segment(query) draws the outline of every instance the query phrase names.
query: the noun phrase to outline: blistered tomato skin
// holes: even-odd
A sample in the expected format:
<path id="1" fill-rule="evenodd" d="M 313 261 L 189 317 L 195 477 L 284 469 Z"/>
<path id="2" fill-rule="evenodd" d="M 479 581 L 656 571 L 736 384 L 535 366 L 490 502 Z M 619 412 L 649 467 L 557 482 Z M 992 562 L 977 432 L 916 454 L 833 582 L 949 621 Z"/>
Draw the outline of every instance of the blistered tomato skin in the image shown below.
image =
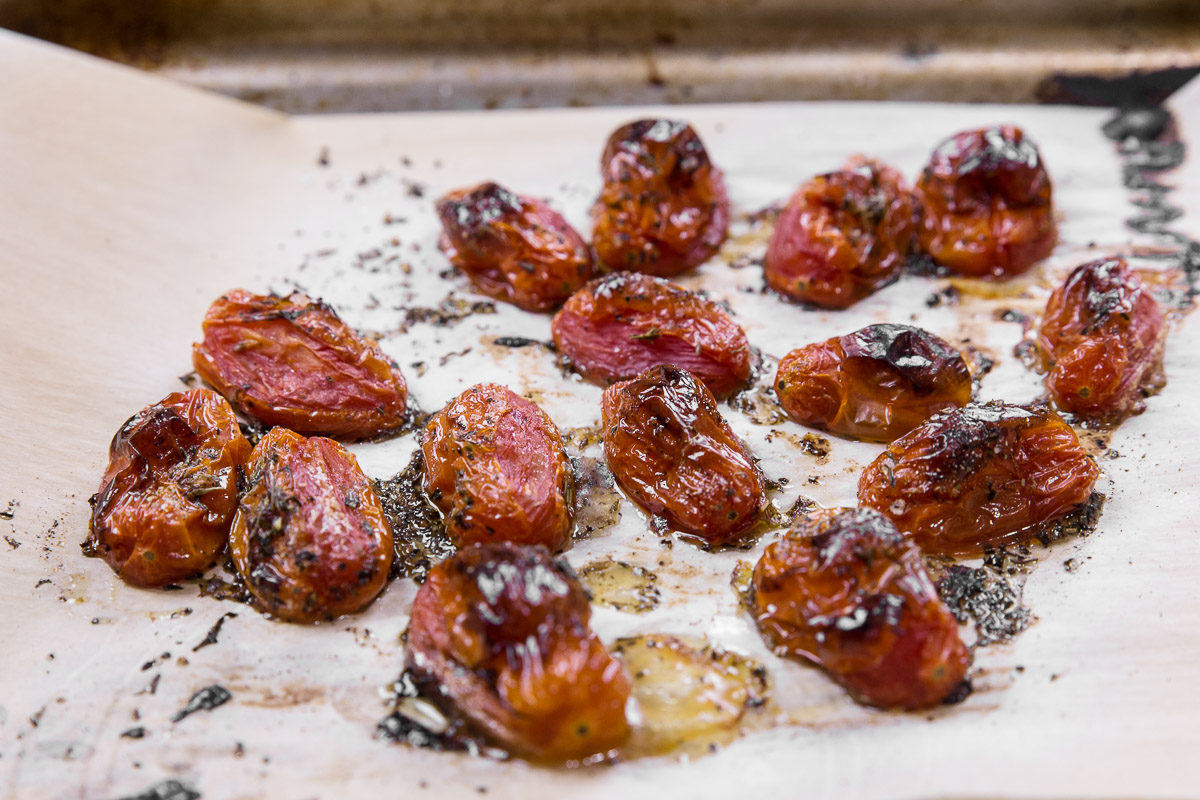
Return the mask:
<path id="1" fill-rule="evenodd" d="M 613 270 L 642 272 L 665 277 L 675 276 L 694 268 L 713 257 L 726 237 L 729 219 L 729 204 L 721 171 L 712 164 L 701 140 L 688 123 L 663 119 L 647 119 L 626 124 L 610 135 L 601 160 L 603 187 L 592 211 L 594 246 L 599 260 Z"/>
<path id="2" fill-rule="evenodd" d="M 193 347 L 193 364 L 200 377 L 227 398 L 242 413 L 269 426 L 280 425 L 308 435 L 318 434 L 349 440 L 366 438 L 394 431 L 406 423 L 406 383 L 396 363 L 388 358 L 376 343 L 361 337 L 337 317 L 331 307 L 297 292 L 288 297 L 256 295 L 237 289 L 219 298 L 209 309 L 203 324 L 204 340 Z"/>
<path id="3" fill-rule="evenodd" d="M 843 170 L 815 177 L 800 188 L 777 219 L 764 262 L 764 273 L 767 286 L 786 297 L 830 309 L 845 309 L 897 278 L 914 245 L 914 215 L 911 191 L 898 171 L 874 160 L 856 156 Z"/>
<path id="4" fill-rule="evenodd" d="M 427 423 L 422 444 L 425 468 L 424 489 L 443 514 L 449 534 L 459 546 L 497 541 L 543 545 L 553 551 L 563 550 L 569 542 L 574 516 L 574 475 L 558 430 L 550 418 L 535 404 L 496 384 L 479 384 L 463 392 Z"/>
<path id="5" fill-rule="evenodd" d="M 928 420 L 936 412 L 965 405 L 971 400 L 972 376 L 961 354 L 944 340 L 918 327 L 892 324 L 876 324 L 847 335 L 792 350 L 780 362 L 773 386 L 784 410 L 795 422 L 851 438 L 890 442 Z"/>
<path id="6" fill-rule="evenodd" d="M 384 589 L 394 556 L 392 534 L 376 493 L 351 454 L 335 441 L 321 437 L 307 438 L 283 428 L 274 428 L 254 447 L 247 470 L 247 484 L 231 529 L 230 550 L 234 564 L 259 609 L 288 622 L 309 623 L 356 612 L 368 605 Z"/>
<path id="7" fill-rule="evenodd" d="M 843 508 L 818 511 L 800 520 L 781 540 L 769 545 L 753 571 L 753 608 L 758 629 L 777 655 L 807 660 L 821 667 L 860 703 L 887 709 L 920 709 L 939 704 L 963 682 L 972 661 L 969 652 L 960 639 L 957 622 L 936 593 L 919 548 L 875 510 Z"/>
<path id="8" fill-rule="evenodd" d="M 528 311 L 543 312 L 557 308 L 595 274 L 591 252 L 584 240 L 561 216 L 542 201 L 517 195 L 494 183 L 485 183 L 474 187 L 451 192 L 437 202 L 437 212 L 443 228 L 442 249 L 453 264 L 464 271 L 480 292 Z"/>
<path id="9" fill-rule="evenodd" d="M 602 402 L 605 459 L 618 484 L 642 509 L 666 519 L 671 528 L 699 538 L 710 544 L 723 544 L 754 525 L 766 503 L 763 478 L 753 457 L 719 413 L 714 398 L 704 385 L 684 369 L 658 366 L 631 380 L 606 388 Z"/>
<path id="10" fill-rule="evenodd" d="M 976 553 L 984 546 L 1029 538 L 1045 525 L 1077 509 L 1089 499 L 1100 470 L 1084 450 L 1073 430 L 1049 409 L 989 402 L 943 412 L 898 440 L 866 468 L 859 480 L 858 495 L 861 505 L 873 507 L 891 519 L 899 529 L 912 535 L 925 552 L 953 554 Z"/>
<path id="11" fill-rule="evenodd" d="M 1058 238 L 1052 203 L 1052 184 L 1037 147 L 1017 127 L 1005 125 L 959 133 L 939 145 L 915 186 L 915 197 L 922 210 L 918 230 L 919 246 L 941 265 L 964 275 L 989 278 L 1003 278 L 1019 275 L 1050 254 Z"/>
<path id="12" fill-rule="evenodd" d="M 590 607 L 587 594 L 568 565 L 541 547 L 496 543 L 468 546 L 432 569 L 414 600 L 408 634 L 408 665 L 415 673 L 439 683 L 442 696 L 477 729 L 509 752 L 540 763 L 562 764 L 604 754 L 624 743 L 630 732 L 624 709 L 632 691 L 629 678 L 589 627 Z"/>
<path id="13" fill-rule="evenodd" d="M 690 371 L 721 399 L 748 383 L 752 368 L 752 352 L 745 333 L 724 308 L 709 299 L 663 279 L 631 273 L 614 273 L 591 282 L 569 299 L 551 322 L 555 347 L 586 380 L 603 386 L 635 377 L 655 365 L 672 365 Z"/>
<path id="14" fill-rule="evenodd" d="M 1077 267 L 1049 299 L 1037 342 L 1049 371 L 1045 382 L 1056 407 L 1083 420 L 1105 423 L 1118 422 L 1145 409 L 1144 394 L 1163 385 L 1162 360 L 1166 329 L 1164 310 L 1123 258 L 1093 261 Z"/>
<path id="15" fill-rule="evenodd" d="M 170 395 L 127 420 L 111 441 L 108 465 L 93 504 L 88 537 L 83 546 L 86 553 L 102 557 L 123 581 L 136 586 L 157 587 L 198 574 L 212 565 L 224 549 L 237 505 L 238 474 L 250 455 L 250 445 L 240 431 L 231 406 L 214 391 L 199 389 Z"/>

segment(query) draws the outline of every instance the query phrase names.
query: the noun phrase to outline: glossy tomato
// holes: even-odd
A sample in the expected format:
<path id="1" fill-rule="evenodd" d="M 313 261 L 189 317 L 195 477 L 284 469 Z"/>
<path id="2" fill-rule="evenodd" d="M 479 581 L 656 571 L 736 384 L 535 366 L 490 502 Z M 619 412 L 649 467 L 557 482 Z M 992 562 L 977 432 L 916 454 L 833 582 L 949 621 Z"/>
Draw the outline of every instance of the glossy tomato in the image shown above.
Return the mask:
<path id="1" fill-rule="evenodd" d="M 578 232 L 544 202 L 534 198 L 519 196 L 494 183 L 485 183 L 474 187 L 451 192 L 437 202 L 437 212 L 443 228 L 442 248 L 451 262 L 466 273 L 479 292 L 529 311 L 540 312 L 555 309 L 594 275 L 591 251 Z"/>
<path id="2" fill-rule="evenodd" d="M 729 218 L 729 204 L 721 171 L 712 164 L 704 146 L 694 129 L 685 122 L 663 119 L 644 119 L 621 126 L 609 137 L 601 161 L 603 188 L 593 208 L 594 244 L 599 259 L 611 269 L 636 271 L 667 277 L 678 275 L 712 258 L 726 237 Z"/>
<path id="3" fill-rule="evenodd" d="M 339 318 L 329 306 L 296 292 L 288 297 L 254 295 L 239 289 L 222 296 L 210 307 L 204 322 L 204 340 L 193 347 L 193 362 L 197 373 L 247 416 L 268 425 L 281 425 L 304 434 L 319 434 L 354 440 L 392 432 L 406 423 L 407 386 L 397 365 L 373 342 L 358 335 Z"/>
<path id="4" fill-rule="evenodd" d="M 427 423 L 422 441 L 425 491 L 444 516 L 448 533 L 460 545 L 498 541 L 543 545 L 557 552 L 569 543 L 574 514 L 574 474 L 557 427 L 537 405 L 496 384 L 479 384 L 463 392 Z"/>
<path id="5" fill-rule="evenodd" d="M 250 443 L 242 436 L 231 407 L 220 395 L 205 388 L 172 394 L 132 417 L 118 431 L 110 444 L 109 461 L 98 493 L 93 497 L 89 536 L 83 545 L 86 553 L 102 557 L 123 580 L 137 586 L 160 586 L 204 572 L 223 553 L 237 504 L 239 472 L 251 453 Z"/>
<path id="6" fill-rule="evenodd" d="M 589 627 L 590 607 L 587 594 L 568 565 L 540 547 L 497 543 L 469 546 L 433 568 L 414 600 L 408 634 L 408 666 L 415 674 L 440 686 L 438 701 L 448 704 L 491 740 L 515 754 L 540 762 L 562 764 L 608 753 L 627 739 L 630 729 L 624 712 L 632 690 L 628 676 Z"/>

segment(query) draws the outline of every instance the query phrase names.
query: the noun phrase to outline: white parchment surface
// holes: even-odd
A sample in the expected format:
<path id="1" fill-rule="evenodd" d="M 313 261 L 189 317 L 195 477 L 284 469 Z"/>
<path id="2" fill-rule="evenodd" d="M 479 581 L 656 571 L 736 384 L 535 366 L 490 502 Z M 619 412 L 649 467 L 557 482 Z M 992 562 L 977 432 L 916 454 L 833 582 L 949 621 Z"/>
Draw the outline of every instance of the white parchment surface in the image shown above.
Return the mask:
<path id="1" fill-rule="evenodd" d="M 246 606 L 200 597 L 194 582 L 175 592 L 133 590 L 79 550 L 111 435 L 128 416 L 179 387 L 207 305 L 226 289 L 283 290 L 297 284 L 333 303 L 352 326 L 382 335 L 381 345 L 400 362 L 418 404 L 431 411 L 474 382 L 496 380 L 536 399 L 563 429 L 597 423 L 600 389 L 566 379 L 538 348 L 506 350 L 490 343 L 498 335 L 549 339 L 549 318 L 502 305 L 446 328 L 418 323 L 399 333 L 405 309 L 480 299 L 438 253 L 432 201 L 446 190 L 488 179 L 548 200 L 587 235 L 601 149 L 610 130 L 634 117 L 661 114 L 690 119 L 725 173 L 735 211 L 745 215 L 786 199 L 800 182 L 862 151 L 895 163 L 912 179 L 940 139 L 963 128 L 998 122 L 1020 123 L 1039 144 L 1055 182 L 1062 243 L 1044 266 L 989 298 L 965 284 L 960 305 L 927 306 L 946 280 L 909 277 L 844 313 L 807 311 L 760 292 L 764 234 L 741 221 L 725 253 L 682 281 L 725 301 L 766 357 L 875 322 L 910 322 L 992 355 L 998 366 L 982 380 L 980 399 L 1033 400 L 1041 386 L 1011 354 L 1022 326 L 992 317 L 1003 306 L 1036 314 L 1054 282 L 1081 261 L 1146 245 L 1122 224 L 1132 212 L 1112 144 L 1099 133 L 1108 111 L 1050 107 L 821 103 L 444 114 L 284 117 L 0 32 L 0 511 L 14 501 L 0 541 L 0 798 L 125 798 L 173 777 L 208 798 L 721 797 L 907 798 L 912 797 L 1194 797 L 1200 794 L 1200 534 L 1196 498 L 1200 460 L 1200 323 L 1192 316 L 1175 324 L 1166 350 L 1167 388 L 1111 437 L 1118 458 L 1101 458 L 1113 492 L 1097 533 L 1042 550 L 1024 595 L 1038 621 L 1012 642 L 982 648 L 976 653 L 975 693 L 962 704 L 930 714 L 887 714 L 859 709 L 816 670 L 770 657 L 728 585 L 740 553 L 705 554 L 681 542 L 667 549 L 628 502 L 618 525 L 566 553 L 577 568 L 610 553 L 658 572 L 663 604 L 645 616 L 596 609 L 594 625 L 606 640 L 643 631 L 696 635 L 762 660 L 771 672 L 779 724 L 689 763 L 661 757 L 572 772 L 406 749 L 373 738 L 385 709 L 378 690 L 398 674 L 413 583 L 399 580 L 362 615 L 312 627 L 270 623 Z M 858 472 L 880 447 L 834 439 L 827 462 L 804 453 L 793 442 L 806 431 L 790 421 L 765 426 L 723 406 L 772 478 L 788 478 L 783 507 L 801 493 L 824 505 L 852 504 Z M 401 470 L 415 444 L 410 437 L 353 447 L 367 472 L 380 478 Z M 233 692 L 231 703 L 173 724 L 168 720 L 197 689 L 216 682 Z M 1200 142 L 1195 90 L 1181 112 L 1184 136 Z M 1195 207 L 1200 181 L 1189 163 L 1178 196 Z M 215 621 L 229 610 L 218 644 L 193 651 Z M 141 740 L 119 736 L 136 725 L 147 731 Z"/>

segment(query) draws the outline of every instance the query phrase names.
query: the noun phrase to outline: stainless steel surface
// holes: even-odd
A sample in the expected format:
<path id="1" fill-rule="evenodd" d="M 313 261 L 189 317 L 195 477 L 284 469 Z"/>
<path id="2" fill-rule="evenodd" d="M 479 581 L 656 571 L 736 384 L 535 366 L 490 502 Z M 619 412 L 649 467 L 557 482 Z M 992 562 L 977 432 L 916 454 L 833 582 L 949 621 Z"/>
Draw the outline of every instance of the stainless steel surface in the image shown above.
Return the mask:
<path id="1" fill-rule="evenodd" d="M 176 79 L 289 112 L 426 110 L 814 99 L 958 100 L 979 102 L 1088 101 L 1070 86 L 1071 78 L 1116 79 L 1135 74 L 1200 66 L 1200 3 L 1183 0 L 1069 0 L 1065 2 L 924 0 L 902 3 L 874 0 L 644 2 L 479 0 L 451 3 L 418 0 L 162 0 L 156 3 L 113 0 L 0 0 L 0 25 L 147 69 Z"/>

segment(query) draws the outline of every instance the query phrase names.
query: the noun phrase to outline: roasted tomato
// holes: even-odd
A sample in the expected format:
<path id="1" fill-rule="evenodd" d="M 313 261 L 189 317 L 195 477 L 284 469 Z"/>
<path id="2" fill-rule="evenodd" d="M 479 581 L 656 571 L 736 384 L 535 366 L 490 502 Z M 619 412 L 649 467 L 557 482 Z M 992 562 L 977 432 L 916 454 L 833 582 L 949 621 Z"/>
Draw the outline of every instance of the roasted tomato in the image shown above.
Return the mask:
<path id="1" fill-rule="evenodd" d="M 606 388 L 602 403 L 605 459 L 617 482 L 631 498 L 650 513 L 665 518 L 672 528 L 700 538 L 711 544 L 722 544 L 743 532 L 757 520 L 766 502 L 763 480 L 755 460 L 718 411 L 714 397 L 703 384 L 685 370 L 658 365 L 637 378 Z"/>
<path id="2" fill-rule="evenodd" d="M 718 397 L 725 397 L 749 381 L 753 357 L 745 333 L 721 305 L 662 278 L 617 272 L 591 282 L 570 299 L 553 319 L 552 330 L 556 347 L 588 381 L 603 385 L 634 377 L 655 365 L 673 365 L 690 371 Z"/>
<path id="3" fill-rule="evenodd" d="M 204 341 L 193 346 L 193 362 L 197 373 L 247 416 L 269 425 L 281 425 L 306 434 L 321 434 L 354 440 L 391 432 L 405 423 L 407 386 L 397 365 L 372 341 L 362 338 L 340 320 L 331 307 L 297 292 L 288 297 L 255 295 L 236 289 L 219 298 L 208 310 L 203 326 Z"/>
<path id="4" fill-rule="evenodd" d="M 960 638 L 956 620 L 939 597 L 925 567 L 920 549 L 874 509 L 842 509 L 819 510 L 802 519 L 780 540 L 768 546 L 753 572 L 753 611 L 761 634 L 777 655 L 805 659 L 821 667 L 860 703 L 885 708 L 916 709 L 937 705 L 963 683 L 972 658 Z"/>
<path id="5" fill-rule="evenodd" d="M 903 531 L 910 533 L 927 553 L 972 553 L 987 545 L 1032 537 L 1041 527 L 1080 507 L 1091 495 L 1099 471 L 1094 461 L 1086 454 L 1073 430 L 1049 410 L 988 402 L 943 412 L 898 440 L 865 469 L 858 486 L 859 502 L 885 513 Z"/>
<path id="6" fill-rule="evenodd" d="M 1087 421 L 1116 422 L 1145 410 L 1144 393 L 1161 387 L 1163 349 L 1166 331 L 1164 310 L 1124 259 L 1097 260 L 1077 267 L 1049 299 L 1038 342 L 1048 373 L 1045 383 L 1057 407 Z"/>
<path id="7" fill-rule="evenodd" d="M 913 429 L 938 411 L 966 405 L 971 400 L 972 376 L 960 353 L 946 341 L 922 329 L 906 325 L 876 324 L 847 335 L 792 350 L 780 361 L 775 380 L 775 390 L 786 413 L 796 422 L 849 437 L 866 440 L 891 441 Z"/>
<path id="8" fill-rule="evenodd" d="M 919 244 L 937 263 L 964 275 L 999 278 L 1020 274 L 1051 253 L 1057 238 L 1052 202 L 1052 185 L 1037 147 L 1016 127 L 1005 125 L 957 134 L 939 145 L 915 186 L 915 196 L 922 210 L 918 231 Z"/>
<path id="9" fill-rule="evenodd" d="M 818 176 L 802 186 L 776 221 L 764 263 L 766 284 L 787 297 L 825 308 L 845 309 L 896 278 L 912 250 L 914 237 L 912 194 L 899 172 L 889 166 L 860 156 L 852 159 L 843 170 Z"/>
<path id="10" fill-rule="evenodd" d="M 161 586 L 205 571 L 224 549 L 237 505 L 238 473 L 249 457 L 251 447 L 240 431 L 231 406 L 218 394 L 207 389 L 172 394 L 127 420 L 111 441 L 108 464 L 97 495 L 93 496 L 89 535 L 83 545 L 85 553 L 103 558 L 125 582 L 139 586 Z"/>
<path id="11" fill-rule="evenodd" d="M 289 622 L 313 622 L 359 611 L 371 602 L 385 586 L 393 558 L 393 538 L 378 497 L 353 455 L 334 441 L 320 437 L 306 438 L 284 428 L 274 428 L 256 445 L 250 457 L 247 485 L 234 520 L 230 541 L 233 563 L 260 609 Z"/>
<path id="12" fill-rule="evenodd" d="M 510 752 L 539 762 L 562 763 L 604 754 L 625 742 L 630 730 L 624 711 L 631 692 L 630 679 L 589 627 L 590 607 L 587 594 L 568 565 L 537 546 L 494 543 L 467 547 L 434 567 L 414 600 L 408 634 L 408 669 L 440 686 L 440 697 L 487 737 Z"/>
<path id="13" fill-rule="evenodd" d="M 535 404 L 496 384 L 479 384 L 462 393 L 431 419 L 425 429 L 422 445 L 424 460 L 424 489 L 445 517 L 447 531 L 459 545 L 498 541 L 543 545 L 555 551 L 563 549 L 569 541 L 574 515 L 574 474 L 555 423 Z"/>
<path id="14" fill-rule="evenodd" d="M 685 122 L 649 118 L 624 125 L 610 136 L 601 160 L 603 187 L 592 211 L 594 223 L 593 243 L 600 260 L 614 270 L 627 270 L 672 277 L 700 265 L 715 254 L 726 237 L 729 218 L 729 205 L 721 172 L 711 161 L 697 133 Z"/>
<path id="15" fill-rule="evenodd" d="M 595 274 L 590 250 L 580 235 L 556 212 L 540 200 L 516 195 L 494 183 L 485 183 L 471 188 L 451 192 L 437 202 L 437 211 L 443 228 L 442 249 L 453 264 L 465 272 L 480 292 L 528 311 L 540 312 L 555 309 Z"/>

